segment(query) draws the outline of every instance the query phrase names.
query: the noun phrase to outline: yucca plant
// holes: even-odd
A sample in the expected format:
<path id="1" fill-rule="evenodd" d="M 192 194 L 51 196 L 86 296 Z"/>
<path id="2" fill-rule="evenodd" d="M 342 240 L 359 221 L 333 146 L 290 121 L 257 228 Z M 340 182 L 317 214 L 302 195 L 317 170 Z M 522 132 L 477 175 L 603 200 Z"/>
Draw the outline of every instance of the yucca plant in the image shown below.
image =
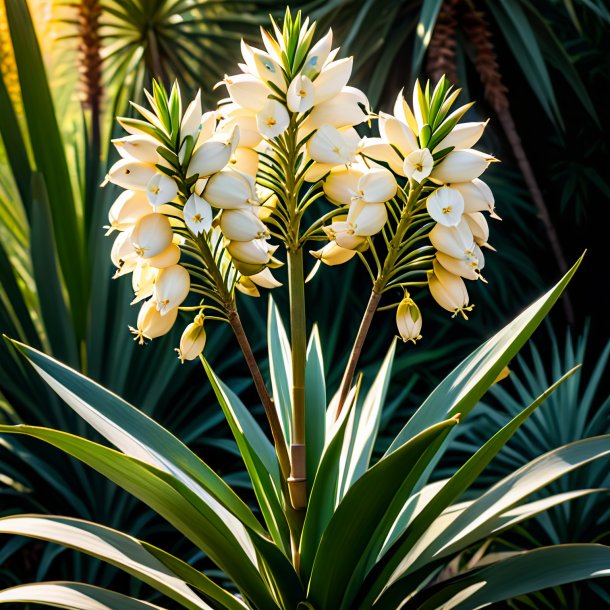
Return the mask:
<path id="1" fill-rule="evenodd" d="M 110 169 L 106 180 L 126 189 L 109 211 L 109 233 L 118 232 L 111 254 L 119 283 L 131 274 L 135 301 L 143 303 L 132 331 L 138 344 L 167 334 L 183 312 L 192 317 L 176 349 L 182 362 L 200 358 L 250 477 L 258 508 L 252 510 L 225 481 L 166 429 L 117 396 L 66 365 L 20 342 L 12 342 L 59 397 L 116 449 L 64 431 L 27 425 L 0 427 L 0 432 L 40 439 L 93 468 L 158 513 L 222 572 L 219 579 L 146 541 L 90 521 L 44 515 L 11 516 L 0 520 L 0 531 L 60 543 L 110 563 L 154 588 L 161 596 L 145 601 L 86 583 L 48 582 L 13 587 L 0 592 L 0 602 L 34 602 L 70 608 L 159 608 L 172 603 L 188 608 L 329 609 L 474 608 L 547 587 L 610 573 L 610 548 L 598 544 L 562 545 L 505 553 L 485 553 L 484 540 L 554 505 L 599 491 L 582 488 L 527 504 L 527 496 L 573 470 L 610 453 L 609 436 L 586 438 L 538 457 L 470 501 L 461 498 L 501 448 L 555 388 L 575 371 L 568 371 L 496 433 L 446 481 L 429 483 L 456 426 L 468 415 L 561 295 L 578 264 L 554 287 L 461 363 L 435 390 L 408 421 L 379 460 L 371 461 L 394 355 L 394 344 L 372 384 L 355 375 L 374 312 L 395 307 L 397 332 L 405 343 L 421 340 L 423 302 L 426 288 L 441 307 L 466 319 L 472 310 L 464 279 L 482 283 L 489 229 L 482 210 L 494 215 L 493 194 L 479 177 L 495 158 L 473 149 L 486 124 L 460 122 L 470 105 L 452 109 L 459 94 L 446 81 L 415 88 L 412 108 L 400 93 L 392 115 L 378 115 L 381 137 L 362 140 L 353 127 L 374 118 L 363 92 L 347 86 L 352 59 L 335 60 L 331 32 L 313 45 L 314 25 L 287 10 L 282 28 L 262 32 L 266 52 L 244 44 L 242 73 L 224 78 L 229 97 L 216 113 L 202 113 L 200 94 L 184 109 L 177 84 L 169 93 L 155 81 L 148 97 L 150 108 L 136 107 L 144 119 L 119 118 L 130 135 L 114 142 L 123 158 Z M 313 269 L 360 259 L 371 279 L 370 297 L 337 393 L 328 401 L 321 343 L 315 328 L 307 341 L 304 248 L 309 241 L 324 241 Z M 251 296 L 278 285 L 270 270 L 282 266 L 270 238 L 284 245 L 289 266 L 290 340 L 272 301 L 268 321 L 272 399 L 238 313 L 237 291 Z M 211 324 L 229 324 L 245 357 L 274 439 L 272 444 L 232 388 L 221 381 L 203 354 Z M 464 569 L 451 576 L 446 569 L 475 549 Z M 162 368 L 152 370 L 155 379 L 168 377 Z"/>

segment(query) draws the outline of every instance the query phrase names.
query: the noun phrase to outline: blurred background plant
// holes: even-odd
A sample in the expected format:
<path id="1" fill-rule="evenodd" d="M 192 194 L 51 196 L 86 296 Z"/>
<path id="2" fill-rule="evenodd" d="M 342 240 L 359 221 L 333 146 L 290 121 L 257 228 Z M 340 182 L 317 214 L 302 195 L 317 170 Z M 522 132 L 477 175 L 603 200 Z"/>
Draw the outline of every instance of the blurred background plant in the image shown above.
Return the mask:
<path id="1" fill-rule="evenodd" d="M 115 154 L 108 149 L 114 115 L 128 113 L 127 100 L 136 97 L 153 74 L 166 82 L 178 76 L 186 96 L 201 86 L 205 105 L 212 108 L 218 97 L 212 88 L 237 57 L 240 38 L 253 39 L 269 13 L 281 16 L 285 5 L 275 1 L 127 0 L 82 0 L 69 3 L 46 0 L 0 0 L 0 134 L 4 144 L 0 151 L 0 330 L 75 366 L 148 413 L 176 433 L 233 482 L 246 481 L 209 386 L 200 384 L 197 367 L 180 366 L 170 348 L 178 339 L 170 336 L 146 348 L 146 357 L 137 357 L 126 329 L 135 316 L 125 307 L 128 285 L 108 282 L 110 242 L 101 229 L 117 190 L 96 188 Z M 504 161 L 489 176 L 505 226 L 499 231 L 487 289 L 472 294 L 478 306 L 469 323 L 427 313 L 423 340 L 416 348 L 400 347 L 395 355 L 393 401 L 383 414 L 381 430 L 395 431 L 442 374 L 558 277 L 559 269 L 590 247 L 584 267 L 570 287 L 570 305 L 552 319 L 558 337 L 571 321 L 591 318 L 591 333 L 562 361 L 604 362 L 609 326 L 607 223 L 610 219 L 607 130 L 610 126 L 606 97 L 610 82 L 610 10 L 602 0 L 436 0 L 387 2 L 380 0 L 312 0 L 293 4 L 334 29 L 344 55 L 355 54 L 355 84 L 365 86 L 374 107 L 387 110 L 393 93 L 424 73 L 434 78 L 444 71 L 478 103 L 472 117 L 492 118 L 485 147 Z M 144 508 L 75 462 L 50 449 L 36 462 L 25 440 L 0 438 L 0 514 L 29 511 L 79 515 L 153 540 L 168 533 Z M 341 367 L 332 365 L 342 343 L 351 341 L 366 296 L 353 289 L 361 270 L 354 265 L 321 273 L 308 286 L 309 309 L 316 312 L 331 385 Z M 0 346 L 0 418 L 10 423 L 24 422 L 90 434 L 7 346 Z M 78 564 L 84 579 L 98 577 L 99 563 L 32 543 L 0 549 L 0 576 L 8 585 L 33 569 L 56 577 Z M 216 328 L 206 350 L 217 373 L 256 404 L 229 336 Z M 393 330 L 393 313 L 379 315 L 362 359 L 365 375 L 379 367 Z M 266 316 L 267 302 L 243 301 L 258 355 L 265 354 L 265 335 L 253 331 Z M 572 379 L 561 391 L 563 413 L 576 413 L 589 391 L 579 396 Z M 517 387 L 534 395 L 539 368 L 535 363 L 529 375 L 521 363 L 515 369 L 531 387 Z M 558 367 L 554 344 L 545 340 L 535 358 Z M 319 293 L 332 289 L 336 295 L 337 310 L 316 309 Z M 603 427 L 603 405 L 589 398 L 591 422 Z M 86 493 L 75 499 L 66 480 L 80 481 Z M 529 535 L 560 535 L 540 522 Z M 598 396 L 610 394 L 607 377 L 598 379 Z M 473 450 L 480 437 L 472 436 L 455 450 Z M 582 530 L 579 540 L 589 541 L 601 531 Z M 506 419 L 515 399 L 505 395 Z M 106 583 L 118 576 L 105 567 Z M 558 411 L 548 404 L 539 417 Z M 286 312 L 287 304 L 278 298 L 279 310 Z M 564 440 L 548 441 L 553 448 Z"/>

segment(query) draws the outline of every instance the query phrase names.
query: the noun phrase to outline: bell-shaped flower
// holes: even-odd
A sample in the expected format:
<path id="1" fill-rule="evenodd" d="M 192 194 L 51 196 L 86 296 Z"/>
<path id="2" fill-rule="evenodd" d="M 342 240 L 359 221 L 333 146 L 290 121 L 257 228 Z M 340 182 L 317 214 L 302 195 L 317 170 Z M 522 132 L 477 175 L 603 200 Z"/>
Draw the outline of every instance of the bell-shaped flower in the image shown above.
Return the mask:
<path id="1" fill-rule="evenodd" d="M 190 288 L 190 277 L 188 271 L 183 267 L 179 265 L 175 265 L 162 269 L 158 273 L 157 280 L 155 286 L 154 299 L 157 303 L 157 308 L 161 315 L 165 315 L 173 309 L 181 305 L 188 295 Z"/>
<path id="2" fill-rule="evenodd" d="M 131 241 L 134 249 L 138 255 L 143 258 L 150 258 L 159 254 L 169 247 L 173 239 L 173 234 L 170 222 L 165 215 L 158 213 L 152 213 L 140 218 L 131 231 Z"/>
<path id="3" fill-rule="evenodd" d="M 336 242 L 338 246 L 349 250 L 353 250 L 358 248 L 366 242 L 366 238 L 364 236 L 356 235 L 354 227 L 345 220 L 335 220 L 334 222 L 323 228 L 330 241 Z"/>
<path id="4" fill-rule="evenodd" d="M 321 249 L 316 251 L 309 251 L 312 256 L 328 266 L 333 266 L 342 264 L 348 261 L 356 255 L 358 251 L 342 248 L 336 242 L 331 241 Z"/>
<path id="5" fill-rule="evenodd" d="M 360 150 L 363 156 L 377 161 L 387 163 L 392 171 L 396 174 L 401 176 L 405 176 L 404 172 L 403 161 L 394 148 L 388 143 L 381 138 L 373 137 L 364 137 L 361 143 Z"/>
<path id="6" fill-rule="evenodd" d="M 410 107 L 406 101 L 403 94 L 404 89 L 401 89 L 396 98 L 393 109 L 393 113 L 396 118 L 404 124 L 407 125 L 416 136 L 419 134 L 420 126 L 418 125 L 414 115 Z"/>
<path id="7" fill-rule="evenodd" d="M 185 111 L 181 122 L 180 131 L 181 138 L 183 139 L 187 136 L 191 136 L 194 137 L 198 135 L 198 130 L 201 124 L 202 118 L 201 90 L 198 90 L 194 100 L 189 104 Z"/>
<path id="8" fill-rule="evenodd" d="M 258 152 L 249 148 L 238 147 L 234 152 L 229 163 L 229 167 L 235 170 L 237 170 L 253 178 L 255 178 L 258 172 L 259 160 Z"/>
<path id="9" fill-rule="evenodd" d="M 166 334 L 171 330 L 177 318 L 178 309 L 176 308 L 167 312 L 166 315 L 161 315 L 157 308 L 158 304 L 153 300 L 149 300 L 144 303 L 139 312 L 137 320 L 137 328 L 130 327 L 131 332 L 135 335 L 134 339 L 142 345 L 145 339 L 151 340 Z"/>
<path id="10" fill-rule="evenodd" d="M 448 135 L 436 145 L 435 150 L 439 151 L 451 147 L 455 149 L 471 149 L 480 139 L 487 125 L 488 121 L 483 122 L 469 122 L 456 125 Z"/>
<path id="11" fill-rule="evenodd" d="M 109 223 L 106 235 L 108 235 L 115 230 L 124 231 L 130 228 L 143 216 L 151 213 L 152 209 L 145 192 L 126 190 L 120 194 L 111 207 L 108 215 Z"/>
<path id="12" fill-rule="evenodd" d="M 259 203 L 256 193 L 255 183 L 252 177 L 233 169 L 227 169 L 214 175 L 208 182 L 203 193 L 205 198 L 212 206 L 223 209 L 231 209 L 246 208 Z"/>
<path id="13" fill-rule="evenodd" d="M 298 113 L 306 112 L 312 108 L 314 104 L 315 94 L 314 86 L 310 79 L 306 76 L 299 74 L 292 81 L 288 88 L 286 97 L 288 109 L 293 112 Z"/>
<path id="14" fill-rule="evenodd" d="M 265 269 L 256 274 L 249 276 L 249 279 L 257 285 L 263 288 L 270 289 L 281 287 L 282 283 L 277 280 L 273 275 L 270 269 L 266 268 Z"/>
<path id="15" fill-rule="evenodd" d="M 172 178 L 158 171 L 149 181 L 146 188 L 146 193 L 150 204 L 155 208 L 159 206 L 170 202 L 174 200 L 178 194 L 178 185 Z"/>
<path id="16" fill-rule="evenodd" d="M 378 121 L 379 130 L 382 140 L 393 146 L 405 157 L 413 151 L 419 149 L 419 145 L 416 136 L 410 127 L 395 117 L 380 111 Z"/>
<path id="17" fill-rule="evenodd" d="M 134 269 L 138 261 L 138 256 L 131 242 L 131 229 L 120 233 L 115 239 L 111 251 L 111 261 L 118 269 L 115 278 L 130 272 Z"/>
<path id="18" fill-rule="evenodd" d="M 481 279 L 485 281 L 480 272 L 481 266 L 480 268 L 478 257 L 474 254 L 469 256 L 465 255 L 461 258 L 455 258 L 442 252 L 436 252 L 436 260 L 441 264 L 444 269 L 453 274 L 469 280 L 476 280 Z"/>
<path id="19" fill-rule="evenodd" d="M 483 214 L 479 212 L 469 214 L 465 214 L 464 217 L 474 237 L 475 242 L 480 246 L 486 247 L 493 249 L 488 243 L 489 235 L 489 227 L 486 219 Z"/>
<path id="20" fill-rule="evenodd" d="M 202 144 L 213 137 L 217 126 L 217 113 L 213 111 L 208 111 L 202 115 L 197 140 L 194 149 L 196 149 Z M 228 131 L 232 131 L 233 127 L 232 128 Z"/>
<path id="21" fill-rule="evenodd" d="M 232 210 L 224 210 L 220 217 L 220 227 L 225 237 L 230 240 L 241 241 L 250 241 L 256 239 L 265 239 L 269 238 L 269 232 L 266 226 L 258 217 L 252 207 Z"/>
<path id="22" fill-rule="evenodd" d="M 355 130 L 349 130 L 342 132 L 329 125 L 323 125 L 310 139 L 307 144 L 307 151 L 310 158 L 320 163 L 335 165 L 346 165 L 354 161 L 360 139 Z"/>
<path id="23" fill-rule="evenodd" d="M 326 123 L 338 129 L 345 127 L 351 127 L 362 123 L 367 120 L 370 110 L 368 100 L 363 92 L 353 87 L 345 86 L 342 91 L 332 98 L 315 106 L 302 127 L 304 132 L 309 132 L 319 128 Z"/>
<path id="24" fill-rule="evenodd" d="M 433 266 L 433 272 L 430 273 L 428 282 L 430 291 L 433 298 L 440 306 L 448 311 L 452 312 L 454 318 L 459 312 L 467 320 L 466 312 L 472 310 L 473 306 L 468 306 L 469 298 L 468 293 L 464 282 L 462 278 L 449 272 L 442 267 L 438 261 L 434 261 Z"/>
<path id="25" fill-rule="evenodd" d="M 157 149 L 161 144 L 149 135 L 130 135 L 125 137 L 111 140 L 122 158 L 133 161 L 134 160 L 153 165 L 160 162 L 163 158 L 158 154 Z"/>
<path id="26" fill-rule="evenodd" d="M 203 177 L 210 176 L 220 171 L 229 163 L 232 153 L 233 137 L 225 141 L 215 139 L 204 142 L 200 147 L 195 150 L 190 162 L 187 173 L 188 176 L 197 175 Z M 233 129 L 239 134 L 238 126 Z"/>
<path id="27" fill-rule="evenodd" d="M 323 188 L 325 194 L 329 201 L 337 205 L 349 205 L 358 192 L 358 185 L 360 180 L 366 171 L 366 167 L 354 164 L 349 166 L 340 166 L 334 167 L 324 181 Z"/>
<path id="28" fill-rule="evenodd" d="M 249 45 L 242 40 L 241 45 L 241 49 L 243 57 L 249 72 L 260 79 L 265 84 L 270 82 L 282 91 L 286 91 L 286 83 L 281 66 L 270 54 Z"/>
<path id="29" fill-rule="evenodd" d="M 176 243 L 172 243 L 163 251 L 155 256 L 145 259 L 147 264 L 151 267 L 158 269 L 166 268 L 175 265 L 179 262 L 181 255 L 180 247 Z"/>
<path id="30" fill-rule="evenodd" d="M 209 203 L 197 194 L 193 193 L 188 199 L 183 208 L 184 221 L 188 229 L 196 236 L 202 233 L 206 233 L 210 230 L 213 218 L 213 212 Z"/>
<path id="31" fill-rule="evenodd" d="M 128 159 L 121 159 L 112 166 L 106 176 L 106 180 L 123 188 L 133 190 L 145 191 L 149 181 L 157 172 L 156 168 L 152 165 Z"/>
<path id="32" fill-rule="evenodd" d="M 429 214 L 434 220 L 442 225 L 449 227 L 458 225 L 461 220 L 464 209 L 464 201 L 462 195 L 456 190 L 445 186 L 435 190 L 432 194 L 429 195 L 426 201 L 426 207 Z"/>
<path id="33" fill-rule="evenodd" d="M 347 222 L 353 230 L 355 235 L 360 236 L 371 236 L 381 231 L 388 219 L 387 209 L 384 203 L 367 203 L 361 200 L 356 200 L 350 205 L 347 218 Z"/>
<path id="34" fill-rule="evenodd" d="M 231 100 L 240 106 L 246 108 L 255 112 L 259 112 L 265 105 L 270 91 L 266 85 L 258 78 L 250 74 L 239 74 L 232 76 L 226 76 L 224 80 L 220 84 L 225 84 Z"/>
<path id="35" fill-rule="evenodd" d="M 464 213 L 468 214 L 476 212 L 488 211 L 492 218 L 501 219 L 495 212 L 495 200 L 492 191 L 486 183 L 479 179 L 476 179 L 470 182 L 458 183 L 452 183 L 451 187 L 461 193 L 464 199 Z"/>
<path id="36" fill-rule="evenodd" d="M 434 159 L 428 148 L 423 149 L 418 149 L 413 151 L 406 156 L 403 165 L 403 175 L 419 183 L 426 179 L 430 174 L 434 166 Z"/>
<path id="37" fill-rule="evenodd" d="M 437 250 L 455 258 L 460 259 L 464 257 L 470 257 L 474 255 L 475 243 L 473 235 L 464 217 L 456 226 L 447 226 L 437 223 L 428 236 L 433 246 Z"/>
<path id="38" fill-rule="evenodd" d="M 227 246 L 227 249 L 232 258 L 242 262 L 257 265 L 262 265 L 267 264 L 276 248 L 268 244 L 265 239 L 256 239 L 249 241 L 230 241 Z"/>
<path id="39" fill-rule="evenodd" d="M 399 304 L 397 309 L 396 318 L 397 329 L 401 338 L 404 342 L 410 341 L 414 344 L 421 339 L 422 317 L 419 309 L 407 292 L 405 296 Z"/>
<path id="40" fill-rule="evenodd" d="M 397 191 L 397 183 L 392 173 L 384 168 L 380 167 L 378 168 L 373 168 L 365 172 L 358 181 L 357 190 L 354 198 L 367 203 L 384 203 L 394 197 Z"/>
<path id="41" fill-rule="evenodd" d="M 260 111 L 256 115 L 257 126 L 260 133 L 267 139 L 272 139 L 280 135 L 286 130 L 290 123 L 290 119 L 287 108 L 277 100 L 269 99 Z"/>
<path id="42" fill-rule="evenodd" d="M 302 73 L 312 79 L 320 73 L 328 57 L 332 47 L 332 30 L 329 29 L 328 33 L 315 44 L 310 49 L 304 63 Z"/>
<path id="43" fill-rule="evenodd" d="M 471 149 L 466 149 L 462 150 L 455 150 L 449 153 L 433 170 L 430 176 L 435 182 L 447 184 L 457 182 L 466 182 L 471 181 L 479 177 L 487 168 L 490 163 L 497 160 L 493 156 Z"/>
<path id="44" fill-rule="evenodd" d="M 186 360 L 191 361 L 197 358 L 203 351 L 206 341 L 206 334 L 204 328 L 202 315 L 198 313 L 193 322 L 188 325 L 183 332 L 180 341 L 180 347 L 176 349 L 179 357 L 182 363 Z"/>
<path id="45" fill-rule="evenodd" d="M 353 57 L 346 58 L 334 61 L 325 65 L 320 73 L 313 82 L 315 90 L 315 105 L 330 99 L 335 96 L 346 86 L 351 74 L 353 63 Z"/>
<path id="46" fill-rule="evenodd" d="M 137 303 L 152 296 L 156 279 L 159 271 L 143 261 L 134 268 L 132 276 L 132 286 L 135 297 L 131 303 L 132 305 Z"/>
<path id="47" fill-rule="evenodd" d="M 236 125 L 239 129 L 239 147 L 255 148 L 262 141 L 262 135 L 259 133 L 256 118 L 256 114 L 251 111 L 242 108 L 234 104 L 227 104 L 220 107 L 219 112 L 222 113 L 222 118 L 218 126 L 218 130 L 222 132 L 231 132 Z"/>

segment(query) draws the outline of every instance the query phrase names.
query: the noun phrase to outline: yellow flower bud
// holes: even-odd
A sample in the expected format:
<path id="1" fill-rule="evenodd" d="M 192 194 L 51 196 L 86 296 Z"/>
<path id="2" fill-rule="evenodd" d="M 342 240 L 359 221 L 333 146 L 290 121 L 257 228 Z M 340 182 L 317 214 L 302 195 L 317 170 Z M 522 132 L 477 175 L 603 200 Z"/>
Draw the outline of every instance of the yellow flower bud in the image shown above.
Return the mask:
<path id="1" fill-rule="evenodd" d="M 171 330 L 177 318 L 178 309 L 174 308 L 165 315 L 161 315 L 157 309 L 158 305 L 155 300 L 149 300 L 143 304 L 138 315 L 137 322 L 137 328 L 130 327 L 131 332 L 135 335 L 134 340 L 139 342 L 142 345 L 145 339 L 153 339 L 166 334 Z"/>
<path id="2" fill-rule="evenodd" d="M 404 342 L 410 341 L 415 344 L 417 340 L 421 339 L 420 333 L 422 325 L 422 317 L 419 308 L 411 298 L 407 292 L 405 296 L 398 306 L 396 316 L 396 322 L 399 334 Z"/>
<path id="3" fill-rule="evenodd" d="M 154 296 L 159 312 L 163 315 L 182 304 L 188 295 L 190 288 L 190 277 L 188 271 L 183 267 L 179 265 L 174 265 L 160 270 L 157 277 Z"/>
<path id="4" fill-rule="evenodd" d="M 206 340 L 206 335 L 203 324 L 203 315 L 198 315 L 193 322 L 186 327 L 181 337 L 180 343 L 180 347 L 176 349 L 179 357 L 182 363 L 186 360 L 190 361 L 196 359 L 202 352 L 204 348 Z"/>

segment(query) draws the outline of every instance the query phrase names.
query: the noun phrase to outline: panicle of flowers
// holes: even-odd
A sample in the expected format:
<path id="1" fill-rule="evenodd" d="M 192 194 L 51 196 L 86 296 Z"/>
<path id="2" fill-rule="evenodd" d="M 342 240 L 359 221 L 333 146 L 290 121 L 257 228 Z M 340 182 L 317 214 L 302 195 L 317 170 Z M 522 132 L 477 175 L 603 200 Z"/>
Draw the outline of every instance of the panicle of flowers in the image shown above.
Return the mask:
<path id="1" fill-rule="evenodd" d="M 274 249 L 267 241 L 269 234 L 258 216 L 260 205 L 253 176 L 240 165 L 240 128 L 237 124 L 220 123 L 215 112 L 202 112 L 200 92 L 183 112 L 179 88 L 176 83 L 169 94 L 153 80 L 153 94 L 146 92 L 151 110 L 132 103 L 143 118 L 118 118 L 128 135 L 112 141 L 121 158 L 109 170 L 106 180 L 125 189 L 110 208 L 107 235 L 117 232 L 110 257 L 117 268 L 114 278 L 131 274 L 134 297 L 132 304 L 142 303 L 135 328 L 131 329 L 139 343 L 167 334 L 176 322 L 179 310 L 196 312 L 193 322 L 186 327 L 177 351 L 181 361 L 196 359 L 205 345 L 204 318 L 223 320 L 234 303 L 234 288 L 254 296 L 258 295 L 257 284 L 267 287 L 277 285 L 267 268 L 271 262 Z M 190 294 L 197 295 L 198 304 L 185 306 Z"/>

